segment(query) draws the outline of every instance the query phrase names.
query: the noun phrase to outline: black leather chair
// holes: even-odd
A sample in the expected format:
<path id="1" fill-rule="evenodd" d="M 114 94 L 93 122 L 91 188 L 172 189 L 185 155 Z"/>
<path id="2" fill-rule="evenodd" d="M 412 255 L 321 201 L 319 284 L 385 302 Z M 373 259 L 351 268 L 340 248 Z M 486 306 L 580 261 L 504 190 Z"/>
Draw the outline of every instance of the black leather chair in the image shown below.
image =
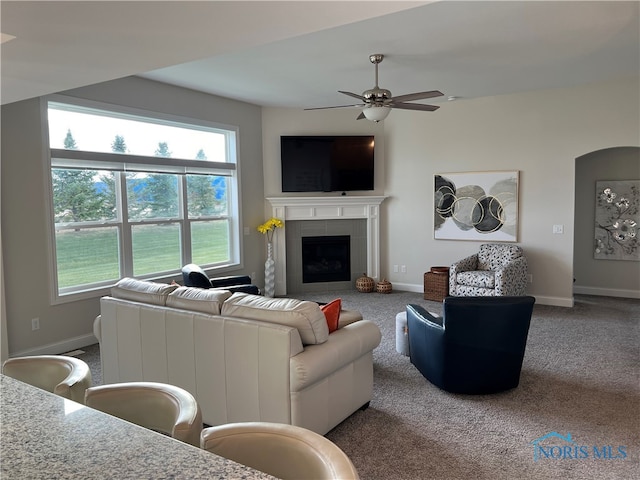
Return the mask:
<path id="1" fill-rule="evenodd" d="M 533 307 L 535 299 L 530 296 L 512 297 L 446 297 L 443 302 L 443 317 L 436 317 L 420 306 L 411 304 L 406 307 L 410 360 L 427 380 L 443 390 L 453 393 L 476 394 L 486 394 L 498 392 L 518 387 Z"/>
<path id="2" fill-rule="evenodd" d="M 234 292 L 240 292 L 259 295 L 260 291 L 258 287 L 252 284 L 250 276 L 244 275 L 221 277 L 210 279 L 201 267 L 195 264 L 187 264 L 181 268 L 184 284 L 186 286 L 203 288 L 207 289 L 212 288 L 222 288 Z"/>

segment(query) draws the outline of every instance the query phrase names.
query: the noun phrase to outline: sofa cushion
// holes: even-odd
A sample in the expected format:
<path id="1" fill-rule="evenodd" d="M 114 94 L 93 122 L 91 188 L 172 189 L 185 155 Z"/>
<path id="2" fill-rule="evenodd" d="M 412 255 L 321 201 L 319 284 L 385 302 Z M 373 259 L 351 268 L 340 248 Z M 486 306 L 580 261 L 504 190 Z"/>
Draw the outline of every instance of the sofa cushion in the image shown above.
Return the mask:
<path id="1" fill-rule="evenodd" d="M 321 309 L 324 313 L 329 331 L 331 333 L 339 328 L 339 320 L 341 309 L 341 299 L 339 298 L 321 306 Z"/>
<path id="2" fill-rule="evenodd" d="M 224 316 L 249 319 L 289 326 L 297 329 L 304 346 L 323 343 L 327 341 L 329 335 L 329 331 L 324 313 L 315 302 L 284 298 L 271 298 L 237 292 L 223 303 L 221 313 Z"/>
<path id="3" fill-rule="evenodd" d="M 151 304 L 164 306 L 168 295 L 175 290 L 179 286 L 134 279 L 125 277 L 116 283 L 116 284 L 111 290 L 111 297 Z"/>
<path id="4" fill-rule="evenodd" d="M 465 271 L 457 274 L 456 279 L 458 285 L 477 287 L 482 288 L 495 288 L 495 272 L 491 271 Z"/>
<path id="5" fill-rule="evenodd" d="M 207 289 L 192 287 L 178 287 L 175 291 L 171 292 L 167 298 L 166 305 L 170 307 L 216 315 L 220 315 L 221 310 L 221 306 L 225 300 L 229 298 L 232 294 L 230 291 L 222 289 Z"/>

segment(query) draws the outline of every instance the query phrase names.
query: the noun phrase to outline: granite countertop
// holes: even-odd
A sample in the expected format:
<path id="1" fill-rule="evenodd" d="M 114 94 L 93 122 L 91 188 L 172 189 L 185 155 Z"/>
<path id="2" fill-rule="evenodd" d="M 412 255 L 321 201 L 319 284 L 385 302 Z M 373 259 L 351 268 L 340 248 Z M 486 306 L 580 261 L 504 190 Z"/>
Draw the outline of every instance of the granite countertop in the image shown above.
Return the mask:
<path id="1" fill-rule="evenodd" d="M 135 479 L 189 479 L 274 479 L 268 475 L 163 435 L 124 421 L 0 374 L 0 478 L 5 479 Z"/>

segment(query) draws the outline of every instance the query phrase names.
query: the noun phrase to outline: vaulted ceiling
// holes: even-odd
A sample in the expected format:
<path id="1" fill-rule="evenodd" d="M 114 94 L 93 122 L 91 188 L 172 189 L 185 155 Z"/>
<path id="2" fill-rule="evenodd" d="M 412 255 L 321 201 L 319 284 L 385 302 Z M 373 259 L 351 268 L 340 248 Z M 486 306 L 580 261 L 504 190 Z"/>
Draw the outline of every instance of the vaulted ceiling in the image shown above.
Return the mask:
<path id="1" fill-rule="evenodd" d="M 1 1 L 0 29 L 2 33 L 0 97 L 2 104 L 131 75 L 135 75 L 256 104 L 300 108 L 347 104 L 354 100 L 337 92 L 343 90 L 359 93 L 374 86 L 374 69 L 368 55 L 379 52 L 386 56 L 379 68 L 379 85 L 398 94 L 437 89 L 445 96 L 427 103 L 444 102 L 449 96 L 470 98 L 591 83 L 640 74 L 640 2 L 592 1 L 496 1 L 438 1 L 434 2 L 356 1 L 226 1 L 57 2 Z M 17 37 L 5 42 L 4 35 Z"/>

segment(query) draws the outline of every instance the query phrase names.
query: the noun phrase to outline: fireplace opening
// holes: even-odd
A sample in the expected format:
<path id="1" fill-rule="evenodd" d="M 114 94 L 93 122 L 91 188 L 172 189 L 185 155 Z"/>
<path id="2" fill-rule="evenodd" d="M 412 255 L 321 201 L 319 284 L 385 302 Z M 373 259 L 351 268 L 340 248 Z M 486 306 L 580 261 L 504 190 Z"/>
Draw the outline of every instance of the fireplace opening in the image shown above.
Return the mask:
<path id="1" fill-rule="evenodd" d="M 350 254 L 350 235 L 342 236 L 326 236 L 302 237 L 302 271 L 303 283 L 347 281 L 351 281 Z"/>

